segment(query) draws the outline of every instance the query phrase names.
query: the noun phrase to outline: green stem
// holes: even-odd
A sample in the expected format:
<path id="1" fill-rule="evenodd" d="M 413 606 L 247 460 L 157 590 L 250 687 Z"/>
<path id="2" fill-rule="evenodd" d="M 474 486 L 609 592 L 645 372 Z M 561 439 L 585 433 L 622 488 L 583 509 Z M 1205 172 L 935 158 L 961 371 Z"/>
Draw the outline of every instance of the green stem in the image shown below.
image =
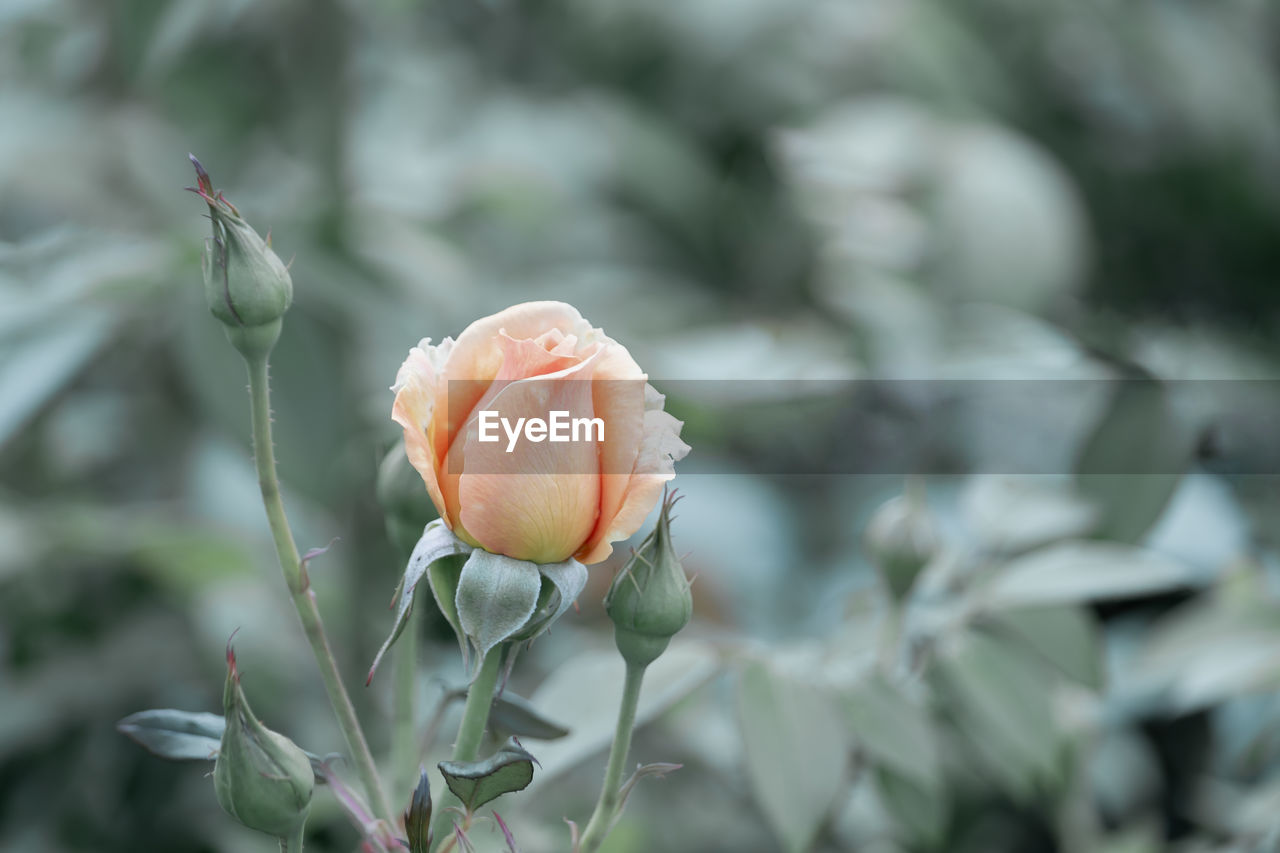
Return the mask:
<path id="1" fill-rule="evenodd" d="M 422 607 L 413 609 L 397 646 L 394 679 L 394 708 L 390 758 L 394 784 L 397 790 L 407 789 L 412 790 L 417 779 L 418 761 L 418 746 L 415 732 L 416 712 L 415 701 L 419 622 Z"/>
<path id="2" fill-rule="evenodd" d="M 304 831 L 305 823 L 300 823 L 294 832 L 287 838 L 280 837 L 280 849 L 281 853 L 302 853 L 303 849 Z"/>
<path id="3" fill-rule="evenodd" d="M 473 761 L 477 758 L 480 745 L 487 724 L 501 666 L 502 644 L 497 644 L 486 654 L 476 678 L 470 685 L 454 747 L 452 759 L 456 761 Z M 442 846 L 453 831 L 453 815 L 448 809 L 462 805 L 459 799 L 447 790 L 435 806 L 435 816 L 433 820 L 433 836 Z"/>
<path id="4" fill-rule="evenodd" d="M 594 853 L 603 842 L 616 818 L 619 807 L 619 796 L 623 773 L 625 769 L 645 670 L 644 666 L 627 663 L 624 687 L 614 740 L 611 749 L 604 783 L 598 803 L 581 838 L 580 849 L 582 853 Z"/>
<path id="5" fill-rule="evenodd" d="M 272 440 L 267 357 L 246 357 L 250 388 L 253 440 L 257 470 L 264 506 L 285 580 L 306 636 L 316 658 L 328 696 L 366 792 L 377 815 L 395 825 L 394 816 L 378 775 L 376 766 L 349 696 L 343 685 L 336 661 L 328 642 L 313 592 L 286 516 L 276 469 Z"/>

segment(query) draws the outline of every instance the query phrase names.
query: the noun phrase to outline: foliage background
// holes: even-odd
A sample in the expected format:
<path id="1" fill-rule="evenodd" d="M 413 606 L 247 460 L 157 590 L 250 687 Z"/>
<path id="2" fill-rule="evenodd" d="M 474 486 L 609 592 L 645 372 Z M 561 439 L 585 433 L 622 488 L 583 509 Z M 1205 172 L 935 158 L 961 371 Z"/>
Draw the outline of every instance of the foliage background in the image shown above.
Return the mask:
<path id="1" fill-rule="evenodd" d="M 235 628 L 246 687 L 265 721 L 320 753 L 340 742 L 280 584 L 255 491 L 241 366 L 201 302 L 198 256 L 205 230 L 184 153 L 196 152 L 228 195 L 292 262 L 297 297 L 274 361 L 277 444 L 288 504 L 304 548 L 341 538 L 312 568 L 322 608 L 354 690 L 389 622 L 385 607 L 400 568 L 373 491 L 377 461 L 395 439 L 387 388 L 408 347 L 518 300 L 562 298 L 621 340 L 656 380 L 859 377 L 1274 379 L 1280 240 L 1280 7 L 1258 0 L 1117 3 L 1100 0 L 711 0 L 677 5 L 625 0 L 370 2 L 276 0 L 0 1 L 0 779 L 0 850 L 272 850 L 217 810 L 204 768 L 154 760 L 113 731 L 116 719 L 147 706 L 217 710 L 224 642 Z M 1079 452 L 1050 477 L 934 476 L 927 489 L 948 546 L 917 592 L 906 631 L 926 661 L 901 687 L 873 676 L 882 604 L 858 542 L 869 512 L 903 485 L 900 477 L 763 476 L 797 418 L 791 399 L 682 401 L 691 445 L 676 536 L 697 576 L 697 620 L 652 682 L 654 721 L 638 733 L 635 759 L 683 761 L 679 774 L 639 788 L 609 850 L 1272 850 L 1276 829 L 1280 649 L 1271 477 L 1275 418 L 1272 398 L 1243 422 L 1172 411 L 1158 394 L 1104 399 L 1080 417 Z M 610 636 L 598 602 L 611 571 L 603 567 L 573 616 L 525 659 L 513 685 L 551 716 L 581 712 L 569 739 L 537 746 L 548 783 L 503 806 L 528 851 L 563 848 L 562 817 L 587 818 L 615 700 L 607 678 L 564 680 L 607 664 Z M 421 677 L 421 714 L 461 675 L 451 640 L 433 627 Z M 1088 479 L 1090 458 L 1138 452 L 1186 475 Z M 307 849 L 351 850 L 356 837 L 322 794 Z M 366 720 L 385 718 L 389 685 L 356 691 Z M 981 458 L 980 436 L 945 436 L 956 459 Z M 1213 459 L 1195 458 L 1210 421 Z"/>

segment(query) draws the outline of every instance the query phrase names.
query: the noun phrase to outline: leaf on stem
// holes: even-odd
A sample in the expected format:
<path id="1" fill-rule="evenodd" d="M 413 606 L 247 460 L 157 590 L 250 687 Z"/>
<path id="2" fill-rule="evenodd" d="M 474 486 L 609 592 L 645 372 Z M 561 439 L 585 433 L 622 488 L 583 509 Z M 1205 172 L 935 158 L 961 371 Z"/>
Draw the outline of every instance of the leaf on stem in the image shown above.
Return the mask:
<path id="1" fill-rule="evenodd" d="M 405 628 L 413 605 L 417 586 L 433 563 L 444 557 L 468 553 L 472 550 L 470 546 L 455 537 L 442 520 L 437 519 L 427 525 L 420 540 L 411 555 L 392 604 L 397 607 L 396 617 L 390 634 L 376 655 L 367 677 L 366 686 L 370 683 L 383 657 Z"/>
<path id="2" fill-rule="evenodd" d="M 532 781 L 536 759 L 520 745 L 516 738 L 512 737 L 494 754 L 484 760 L 469 762 L 447 761 L 437 764 L 449 788 L 470 812 L 506 793 L 522 790 Z"/>
<path id="3" fill-rule="evenodd" d="M 541 715 L 528 700 L 508 691 L 504 692 L 493 700 L 490 713 L 490 725 L 507 733 L 522 737 L 529 737 L 541 740 L 553 740 L 565 737 L 569 734 L 569 729 L 563 727 Z"/>
<path id="4" fill-rule="evenodd" d="M 616 813 L 621 814 L 630 793 L 640 779 L 649 776 L 662 779 L 666 775 L 682 768 L 683 764 L 657 762 L 639 766 L 620 788 Z"/>
<path id="5" fill-rule="evenodd" d="M 216 760 L 225 726 L 225 719 L 220 715 L 202 712 L 188 712 L 170 709 L 157 709 L 138 712 L 125 717 L 117 723 L 117 730 L 157 756 L 172 760 Z"/>

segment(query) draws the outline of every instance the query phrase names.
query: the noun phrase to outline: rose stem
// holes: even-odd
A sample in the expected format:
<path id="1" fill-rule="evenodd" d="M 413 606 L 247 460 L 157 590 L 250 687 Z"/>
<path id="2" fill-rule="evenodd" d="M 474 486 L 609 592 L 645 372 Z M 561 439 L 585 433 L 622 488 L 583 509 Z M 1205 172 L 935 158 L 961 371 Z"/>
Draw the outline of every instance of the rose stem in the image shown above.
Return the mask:
<path id="1" fill-rule="evenodd" d="M 412 786 L 416 780 L 418 767 L 418 746 L 415 732 L 416 710 L 415 700 L 419 621 L 421 608 L 410 610 L 409 618 L 396 649 L 393 725 L 390 758 L 394 784 L 397 790 L 406 786 Z"/>
<path id="2" fill-rule="evenodd" d="M 281 853 L 302 853 L 304 848 L 303 843 L 305 822 L 302 822 L 288 838 L 280 837 L 280 849 Z"/>
<path id="3" fill-rule="evenodd" d="M 499 675 L 503 644 L 499 643 L 486 653 L 479 672 L 469 688 L 452 755 L 454 761 L 474 761 L 477 757 L 482 737 L 486 727 Z M 450 807 L 460 806 L 462 802 L 450 791 L 446 791 L 435 808 L 435 816 L 433 822 L 433 836 L 441 842 L 440 850 L 446 849 L 444 845 L 446 834 L 451 834 L 453 819 L 449 811 Z"/>
<path id="4" fill-rule="evenodd" d="M 616 815 L 620 788 L 628 754 L 636 715 L 641 687 L 646 667 L 627 662 L 624 687 L 615 735 L 611 749 L 604 783 L 598 803 L 581 838 L 580 849 L 583 853 L 594 853 L 603 842 L 609 831 Z"/>
<path id="5" fill-rule="evenodd" d="M 336 662 L 323 627 L 318 607 L 288 522 L 277 477 L 271 428 L 268 365 L 266 356 L 246 356 L 249 378 L 253 437 L 257 471 L 264 505 L 283 574 L 306 636 L 311 646 L 337 719 L 363 784 L 377 814 L 394 826 L 395 821 L 373 759 L 351 701 L 343 685 Z"/>

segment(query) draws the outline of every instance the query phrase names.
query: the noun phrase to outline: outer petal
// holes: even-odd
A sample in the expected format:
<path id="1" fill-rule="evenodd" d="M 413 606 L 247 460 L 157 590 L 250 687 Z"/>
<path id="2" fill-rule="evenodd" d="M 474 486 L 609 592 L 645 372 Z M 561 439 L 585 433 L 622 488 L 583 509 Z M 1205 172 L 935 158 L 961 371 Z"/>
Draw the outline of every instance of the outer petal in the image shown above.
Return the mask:
<path id="1" fill-rule="evenodd" d="M 621 508 L 645 434 L 644 424 L 646 376 L 622 345 L 609 341 L 599 360 L 595 375 L 593 399 L 597 415 L 606 422 L 605 439 L 600 451 L 600 510 L 596 526 L 584 547 L 592 547 L 608 533 L 608 525 Z"/>
<path id="2" fill-rule="evenodd" d="M 477 423 L 472 419 L 456 443 L 463 448 L 465 466 L 460 485 L 461 519 L 469 535 L 486 550 L 537 563 L 557 563 L 572 557 L 596 526 L 599 503 L 599 483 L 597 445 L 584 441 L 560 443 L 531 442 L 521 437 L 510 454 L 505 434 L 499 442 L 480 443 Z M 590 378 L 595 365 L 592 358 L 559 373 L 508 383 L 480 408 L 494 410 L 514 424 L 517 417 L 547 417 L 549 410 L 570 411 L 570 417 L 594 417 Z"/>
<path id="3" fill-rule="evenodd" d="M 601 517 L 596 530 L 578 553 L 577 559 L 588 565 L 605 560 L 612 551 L 612 543 L 627 538 L 638 529 L 661 495 L 663 485 L 674 477 L 674 462 L 684 457 L 691 449 L 678 437 L 683 424 L 661 409 L 664 397 L 646 385 L 646 410 L 644 414 L 644 433 L 633 471 L 626 488 L 618 511 L 610 518 Z"/>
<path id="4" fill-rule="evenodd" d="M 442 460 L 434 451 L 432 439 L 432 418 L 436 410 L 436 401 L 442 380 L 441 369 L 450 352 L 452 341 L 446 339 L 439 347 L 431 346 L 428 339 L 424 339 L 418 347 L 413 348 L 399 370 L 393 389 L 396 393 L 392 411 L 392 419 L 403 427 L 407 457 L 423 478 L 432 501 L 443 519 L 452 529 L 457 514 L 450 514 L 442 493 L 439 475 Z"/>

